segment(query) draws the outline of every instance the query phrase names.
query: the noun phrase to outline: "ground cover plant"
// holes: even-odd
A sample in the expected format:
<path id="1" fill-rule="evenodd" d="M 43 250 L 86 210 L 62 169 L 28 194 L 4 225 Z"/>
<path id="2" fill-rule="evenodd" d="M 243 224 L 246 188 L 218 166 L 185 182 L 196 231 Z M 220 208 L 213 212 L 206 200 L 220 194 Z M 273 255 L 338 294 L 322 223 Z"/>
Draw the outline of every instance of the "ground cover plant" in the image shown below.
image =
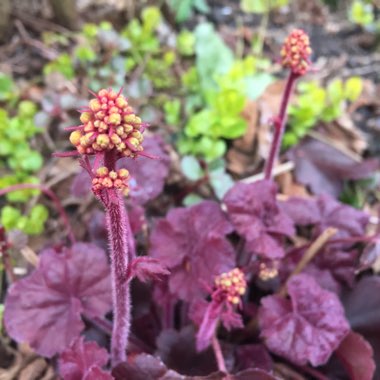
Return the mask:
<path id="1" fill-rule="evenodd" d="M 0 122 L 0 169 L 1 177 L 0 274 L 0 378 L 85 380 L 276 379 L 339 379 L 368 380 L 380 378 L 377 368 L 379 352 L 379 200 L 376 150 L 357 126 L 368 132 L 378 114 L 377 91 L 371 80 L 354 71 L 340 78 L 336 72 L 328 73 L 317 58 L 319 40 L 296 24 L 281 27 L 278 39 L 270 40 L 270 20 L 289 6 L 297 6 L 289 1 L 259 2 L 244 0 L 233 8 L 242 17 L 259 17 L 258 29 L 227 33 L 210 22 L 219 9 L 210 1 L 163 2 L 159 6 L 145 6 L 118 29 L 116 21 L 87 22 L 75 31 L 43 26 L 38 35 L 27 35 L 21 17 L 14 24 L 27 45 L 40 54 L 37 78 L 24 88 L 7 74 L 0 77 L 0 101 L 4 108 Z M 365 8 L 375 17 L 375 4 Z M 357 1 L 344 11 L 351 13 Z"/>

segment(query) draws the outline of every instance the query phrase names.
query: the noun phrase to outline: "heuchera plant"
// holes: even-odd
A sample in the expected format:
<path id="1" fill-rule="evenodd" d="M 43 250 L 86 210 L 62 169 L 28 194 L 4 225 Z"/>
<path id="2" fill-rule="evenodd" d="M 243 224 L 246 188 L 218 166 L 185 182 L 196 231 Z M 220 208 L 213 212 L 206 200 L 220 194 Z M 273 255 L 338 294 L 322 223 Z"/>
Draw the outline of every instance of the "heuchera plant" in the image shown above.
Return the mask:
<path id="1" fill-rule="evenodd" d="M 60 156 L 81 155 L 80 163 L 90 176 L 92 191 L 105 209 L 105 216 L 98 210 L 90 222 L 89 235 L 98 244 L 77 242 L 71 233 L 71 247 L 57 246 L 41 251 L 36 269 L 28 276 L 11 284 L 6 297 L 4 319 L 8 334 L 18 342 L 26 342 L 39 354 L 50 358 L 59 353 L 58 368 L 64 380 L 227 379 L 273 380 L 290 377 L 328 379 L 334 366 L 349 374 L 353 380 L 371 380 L 375 370 L 372 347 L 358 332 L 368 334 L 357 315 L 364 307 L 367 319 L 373 323 L 374 305 L 363 305 L 363 294 L 367 288 L 365 280 L 356 284 L 355 274 L 371 260 L 378 246 L 378 235 L 364 236 L 369 219 L 367 214 L 340 203 L 326 194 L 311 198 L 290 198 L 279 202 L 277 187 L 272 178 L 286 123 L 286 112 L 295 81 L 309 71 L 311 51 L 308 36 L 301 30 L 295 30 L 287 38 L 281 52 L 283 66 L 290 70 L 279 113 L 274 120 L 274 136 L 263 180 L 248 184 L 236 183 L 226 194 L 221 204 L 213 200 L 204 200 L 190 207 L 174 207 L 151 223 L 144 216 L 144 207 L 163 190 L 168 158 L 157 139 L 151 137 L 146 147 L 149 152 L 165 158 L 160 160 L 144 160 L 143 133 L 146 127 L 120 92 L 100 90 L 81 113 L 81 125 L 71 128 L 70 140 L 76 150 Z M 85 341 L 80 335 L 89 324 L 111 335 L 110 354 L 96 342 Z M 147 295 L 151 287 L 132 287 L 135 314 L 131 314 L 131 280 L 135 277 L 144 282 L 150 279 L 161 279 L 153 285 L 152 298 Z M 147 225 L 151 231 L 148 239 L 142 238 L 138 245 L 148 246 L 148 256 L 138 256 L 133 233 L 147 230 Z M 104 247 L 104 223 L 107 231 L 110 255 L 110 268 L 105 253 L 99 246 Z M 345 297 L 345 310 L 339 297 L 350 287 L 356 288 Z M 113 309 L 113 325 L 103 317 Z M 130 196 L 129 213 L 125 206 L 124 195 Z M 0 249 L 8 250 L 5 235 Z M 372 278 L 373 286 L 378 287 L 377 278 Z"/>

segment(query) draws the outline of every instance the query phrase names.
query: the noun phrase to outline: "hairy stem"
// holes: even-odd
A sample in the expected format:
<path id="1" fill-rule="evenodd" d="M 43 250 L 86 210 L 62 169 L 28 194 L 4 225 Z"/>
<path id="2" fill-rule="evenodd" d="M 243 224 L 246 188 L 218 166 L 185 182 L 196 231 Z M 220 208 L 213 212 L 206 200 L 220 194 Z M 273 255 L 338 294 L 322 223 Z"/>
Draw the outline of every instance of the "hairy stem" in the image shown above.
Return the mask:
<path id="1" fill-rule="evenodd" d="M 216 331 L 215 329 L 215 334 L 213 335 L 212 342 L 212 346 L 216 360 L 217 362 L 218 370 L 222 372 L 227 373 L 227 371 L 224 358 L 223 355 L 219 342 L 216 335 Z"/>
<path id="2" fill-rule="evenodd" d="M 129 261 L 126 212 L 122 195 L 115 192 L 110 200 L 106 205 L 106 217 L 109 240 L 111 251 L 111 266 L 112 286 L 113 306 L 114 316 L 111 347 L 111 358 L 113 367 L 126 359 L 126 352 L 130 327 L 130 313 L 131 315 L 129 282 L 127 280 L 127 273 Z"/>
<path id="3" fill-rule="evenodd" d="M 278 115 L 274 121 L 274 125 L 275 129 L 273 138 L 268 159 L 266 163 L 265 170 L 265 179 L 269 179 L 272 177 L 272 173 L 274 165 L 278 158 L 287 119 L 287 110 L 293 88 L 296 81 L 299 75 L 295 74 L 291 72 L 288 77 L 285 89 L 281 103 L 280 110 Z"/>
<path id="4" fill-rule="evenodd" d="M 122 194 L 117 190 L 105 189 L 100 197 L 106 209 L 106 219 L 109 241 L 111 252 L 111 272 L 113 307 L 113 325 L 111 343 L 111 363 L 113 367 L 126 360 L 126 353 L 130 329 L 131 312 L 130 295 L 130 290 L 128 276 L 130 262 L 133 257 L 135 248 L 128 217 L 125 206 Z M 116 162 L 116 157 L 114 153 L 110 152 L 104 156 L 104 164 L 110 171 L 115 170 Z"/>

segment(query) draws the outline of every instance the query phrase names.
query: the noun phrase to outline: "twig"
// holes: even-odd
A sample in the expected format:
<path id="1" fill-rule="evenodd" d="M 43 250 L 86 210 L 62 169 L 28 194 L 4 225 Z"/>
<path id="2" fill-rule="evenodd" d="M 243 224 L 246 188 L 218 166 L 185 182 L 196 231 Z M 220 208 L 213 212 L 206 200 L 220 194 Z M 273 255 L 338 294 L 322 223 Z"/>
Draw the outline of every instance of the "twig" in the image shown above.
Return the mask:
<path id="1" fill-rule="evenodd" d="M 315 240 L 307 250 L 295 268 L 291 273 L 286 281 L 278 293 L 280 296 L 285 296 L 287 292 L 286 286 L 292 276 L 299 274 L 321 249 L 331 237 L 335 235 L 339 231 L 335 228 L 329 227 Z"/>
<path id="2" fill-rule="evenodd" d="M 25 28 L 21 22 L 20 20 L 15 20 L 15 25 L 18 31 L 19 32 L 24 43 L 30 46 L 34 47 L 40 51 L 42 56 L 49 60 L 53 60 L 57 58 L 58 57 L 58 53 L 47 47 L 40 41 L 34 39 L 29 36 Z"/>
<path id="3" fill-rule="evenodd" d="M 275 166 L 273 170 L 273 176 L 275 177 L 281 174 L 291 171 L 295 168 L 295 164 L 291 161 L 289 161 L 282 164 Z M 258 173 L 258 174 L 242 179 L 241 182 L 247 183 L 251 183 L 264 179 L 265 177 L 264 173 Z"/>
<path id="4" fill-rule="evenodd" d="M 28 262 L 35 267 L 38 265 L 39 259 L 38 255 L 28 246 L 25 247 L 21 249 L 21 253 L 23 256 L 27 261 Z"/>

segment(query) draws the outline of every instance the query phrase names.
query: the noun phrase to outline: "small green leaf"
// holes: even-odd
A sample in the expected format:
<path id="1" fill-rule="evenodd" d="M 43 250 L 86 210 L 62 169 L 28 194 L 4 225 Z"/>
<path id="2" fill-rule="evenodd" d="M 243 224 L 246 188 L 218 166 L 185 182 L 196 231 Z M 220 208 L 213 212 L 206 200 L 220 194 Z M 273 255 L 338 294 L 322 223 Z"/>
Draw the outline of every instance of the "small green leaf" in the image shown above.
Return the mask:
<path id="1" fill-rule="evenodd" d="M 142 12 L 142 15 L 143 27 L 146 32 L 151 32 L 156 28 L 157 28 L 161 21 L 161 13 L 158 7 L 153 6 L 149 6 L 145 8 L 144 8 Z"/>
<path id="2" fill-rule="evenodd" d="M 88 62 L 92 62 L 96 60 L 96 54 L 92 48 L 88 46 L 77 46 L 75 49 L 74 54 L 77 59 L 81 62 L 84 63 Z"/>
<path id="3" fill-rule="evenodd" d="M 186 177 L 192 181 L 196 181 L 203 177 L 204 176 L 204 172 L 201 167 L 198 160 L 193 156 L 185 156 L 181 159 L 180 166 L 181 164 L 181 169 L 183 173 Z"/>
<path id="4" fill-rule="evenodd" d="M 11 206 L 6 206 L 2 208 L 1 213 L 1 223 L 7 231 L 12 230 L 10 229 L 15 229 L 21 217 L 21 212 L 17 209 Z"/>
<path id="5" fill-rule="evenodd" d="M 182 30 L 177 37 L 176 45 L 178 50 L 181 55 L 186 56 L 190 56 L 194 55 L 195 51 L 195 38 L 194 34 L 187 30 Z"/>
<path id="6" fill-rule="evenodd" d="M 31 101 L 25 100 L 23 101 L 21 101 L 18 106 L 18 113 L 19 117 L 24 118 L 33 118 L 37 111 L 37 108 L 36 104 Z"/>
<path id="7" fill-rule="evenodd" d="M 196 194 L 190 193 L 184 198 L 183 203 L 184 206 L 189 207 L 193 205 L 197 204 L 203 201 L 203 198 Z"/>
<path id="8" fill-rule="evenodd" d="M 346 99 L 352 102 L 356 100 L 361 94 L 363 89 L 363 82 L 361 78 L 359 77 L 351 77 L 345 82 L 344 89 L 344 95 Z"/>
<path id="9" fill-rule="evenodd" d="M 328 84 L 327 89 L 327 93 L 329 100 L 333 105 L 337 105 L 339 103 L 343 100 L 344 100 L 344 91 L 343 84 L 342 80 L 338 79 L 335 79 Z"/>
<path id="10" fill-rule="evenodd" d="M 231 176 L 227 173 L 226 174 L 225 168 L 219 168 L 214 170 L 209 173 L 210 181 L 210 183 L 217 197 L 221 200 L 228 191 L 229 190 L 233 187 L 234 183 L 234 182 Z"/>

